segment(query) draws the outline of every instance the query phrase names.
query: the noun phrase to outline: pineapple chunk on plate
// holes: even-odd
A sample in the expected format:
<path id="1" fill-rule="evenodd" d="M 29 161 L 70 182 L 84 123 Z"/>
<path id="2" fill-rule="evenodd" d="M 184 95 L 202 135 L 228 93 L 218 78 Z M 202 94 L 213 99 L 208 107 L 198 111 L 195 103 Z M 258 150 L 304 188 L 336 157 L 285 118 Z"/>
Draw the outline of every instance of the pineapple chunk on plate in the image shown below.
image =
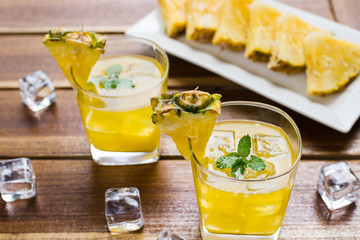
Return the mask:
<path id="1" fill-rule="evenodd" d="M 187 0 L 187 17 L 186 38 L 189 39 L 207 42 L 211 41 L 216 30 L 218 26 L 218 19 L 219 11 L 222 5 L 222 1 L 214 0 Z"/>
<path id="2" fill-rule="evenodd" d="M 256 1 L 249 6 L 249 25 L 247 43 L 245 51 L 245 57 L 252 59 L 254 61 L 260 61 L 265 62 L 269 61 L 272 51 L 272 46 L 277 18 L 282 14 L 276 9 L 265 4 L 260 1 Z"/>
<path id="3" fill-rule="evenodd" d="M 215 33 L 212 43 L 216 45 L 226 46 L 233 50 L 243 50 L 245 46 L 247 36 L 247 32 L 249 17 L 249 6 L 254 0 L 224 0 L 223 4 L 220 11 L 219 21 L 219 25 Z"/>
<path id="4" fill-rule="evenodd" d="M 346 84 L 354 77 L 359 74 L 360 68 L 360 45 L 335 38 L 327 34 L 319 32 L 313 32 L 305 38 L 305 59 L 307 68 L 306 72 L 307 76 L 307 92 L 312 95 L 327 94 L 337 91 Z"/>
<path id="5" fill-rule="evenodd" d="M 271 70 L 288 73 L 296 73 L 305 70 L 305 58 L 303 45 L 304 43 L 304 38 L 310 33 L 314 31 L 321 31 L 314 26 L 302 20 L 294 15 L 287 13 L 283 13 L 277 20 L 276 28 L 275 33 L 275 37 L 273 45 L 272 55 L 268 66 Z"/>
<path id="6" fill-rule="evenodd" d="M 186 0 L 159 0 L 160 9 L 164 22 L 166 32 L 168 36 L 173 37 L 177 36 L 177 35 L 185 30 L 186 26 Z"/>

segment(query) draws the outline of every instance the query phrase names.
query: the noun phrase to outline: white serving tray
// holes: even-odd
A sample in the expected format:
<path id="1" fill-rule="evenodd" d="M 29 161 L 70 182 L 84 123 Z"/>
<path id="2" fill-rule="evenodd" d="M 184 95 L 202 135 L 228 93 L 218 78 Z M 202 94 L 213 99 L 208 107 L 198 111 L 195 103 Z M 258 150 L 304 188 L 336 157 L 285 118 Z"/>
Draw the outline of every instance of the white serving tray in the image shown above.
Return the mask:
<path id="1" fill-rule="evenodd" d="M 158 9 L 147 15 L 126 31 L 127 35 L 145 38 L 153 41 L 159 45 L 169 53 L 204 68 L 247 88 L 325 125 L 344 133 L 349 132 L 351 128 L 359 117 L 360 113 L 360 76 L 351 81 L 345 88 L 337 93 L 324 96 L 311 96 L 306 94 L 306 78 L 305 73 L 293 75 L 288 75 L 274 72 L 268 69 L 265 63 L 255 63 L 243 56 L 243 52 L 234 52 L 209 44 L 200 43 L 185 39 L 185 35 L 177 38 L 170 38 L 165 34 L 162 18 Z M 360 31 L 348 27 L 318 16 L 286 5 L 272 0 L 262 0 L 267 4 L 276 8 L 283 12 L 289 12 L 314 25 L 321 29 L 334 33 L 335 37 L 360 44 Z"/>

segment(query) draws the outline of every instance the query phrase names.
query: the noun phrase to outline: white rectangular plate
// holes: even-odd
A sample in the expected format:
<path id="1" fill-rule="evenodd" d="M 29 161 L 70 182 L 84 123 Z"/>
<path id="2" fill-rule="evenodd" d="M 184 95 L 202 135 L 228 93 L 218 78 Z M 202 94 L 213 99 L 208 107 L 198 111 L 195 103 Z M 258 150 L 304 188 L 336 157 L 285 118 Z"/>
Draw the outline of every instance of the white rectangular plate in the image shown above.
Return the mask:
<path id="1" fill-rule="evenodd" d="M 332 94 L 325 96 L 309 96 L 306 92 L 306 78 L 305 73 L 293 75 L 288 75 L 271 71 L 267 67 L 265 63 L 255 63 L 243 56 L 243 52 L 234 52 L 209 44 L 199 43 L 194 41 L 186 40 L 184 36 L 176 38 L 169 38 L 165 33 L 162 19 L 159 10 L 154 10 L 126 31 L 127 35 L 145 38 L 154 41 L 169 53 L 204 68 L 230 80 L 268 98 L 323 124 L 344 133 L 348 132 L 359 117 L 360 113 L 360 78 L 359 76 L 338 93 Z M 314 25 L 321 29 L 334 33 L 335 37 L 360 44 L 360 32 L 348 27 L 318 16 L 283 4 L 272 0 L 263 0 L 268 4 L 284 12 L 289 12 Z"/>

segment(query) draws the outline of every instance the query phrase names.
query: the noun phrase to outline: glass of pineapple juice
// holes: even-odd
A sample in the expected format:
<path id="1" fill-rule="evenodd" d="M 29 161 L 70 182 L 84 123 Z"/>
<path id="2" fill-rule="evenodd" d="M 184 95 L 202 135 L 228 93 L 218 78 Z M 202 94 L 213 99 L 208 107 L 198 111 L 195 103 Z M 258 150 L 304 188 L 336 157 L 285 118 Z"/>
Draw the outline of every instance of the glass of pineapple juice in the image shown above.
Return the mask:
<path id="1" fill-rule="evenodd" d="M 302 143 L 299 130 L 294 121 L 283 111 L 275 107 L 261 103 L 236 101 L 222 103 L 221 112 L 205 151 L 205 156 L 200 156 L 191 151 L 193 176 L 200 215 L 201 227 L 201 232 L 204 239 L 278 239 L 292 188 L 294 183 L 296 171 L 301 157 Z M 242 176 L 235 178 L 231 175 L 230 169 L 219 169 L 216 164 L 217 158 L 236 151 L 240 137 L 248 134 L 251 138 L 251 154 L 262 158 L 266 164 L 265 170 L 257 172 L 247 168 Z M 192 149 L 192 144 L 190 139 L 190 149 Z"/>
<path id="2" fill-rule="evenodd" d="M 105 53 L 92 68 L 87 84 L 80 84 L 75 80 L 74 87 L 79 108 L 88 139 L 92 156 L 96 163 L 103 165 L 132 165 L 156 162 L 159 158 L 160 131 L 152 122 L 151 115 L 150 98 L 159 95 L 167 90 L 167 85 L 169 66 L 168 58 L 165 52 L 156 44 L 148 40 L 125 36 L 110 36 L 107 41 Z"/>

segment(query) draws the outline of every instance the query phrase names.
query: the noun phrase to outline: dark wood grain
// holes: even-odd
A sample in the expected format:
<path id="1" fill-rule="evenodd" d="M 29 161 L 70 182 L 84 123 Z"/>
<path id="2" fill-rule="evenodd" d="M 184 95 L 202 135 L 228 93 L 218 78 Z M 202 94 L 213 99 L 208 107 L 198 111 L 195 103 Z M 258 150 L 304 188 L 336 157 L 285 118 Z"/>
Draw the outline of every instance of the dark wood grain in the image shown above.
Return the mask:
<path id="1" fill-rule="evenodd" d="M 17 236 L 21 239 L 50 239 L 63 237 L 67 239 L 75 238 L 80 239 L 102 239 L 110 237 L 108 231 L 104 214 L 104 194 L 107 188 L 135 186 L 140 190 L 145 223 L 145 227 L 135 234 L 121 235 L 119 239 L 155 239 L 162 229 L 168 228 L 189 240 L 194 239 L 200 239 L 199 226 L 199 217 L 191 172 L 190 163 L 184 160 L 162 160 L 156 164 L 136 166 L 118 167 L 110 167 L 98 166 L 90 160 L 32 160 L 37 177 L 36 181 L 37 195 L 35 199 L 0 204 L 0 239 L 10 239 Z M 358 223 L 360 219 L 360 213 L 356 204 L 339 213 L 334 214 L 330 217 L 316 191 L 319 168 L 329 162 L 323 161 L 309 161 L 301 161 L 295 184 L 289 203 L 280 239 L 329 239 L 327 235 L 334 239 L 353 238 L 358 237 Z M 349 163 L 356 173 L 360 174 L 360 159 Z"/>
<path id="2" fill-rule="evenodd" d="M 157 6 L 157 0 L 134 0 L 130 1 L 106 0 L 99 1 L 95 0 L 79 0 L 75 1 L 71 0 L 54 1 L 40 0 L 2 0 L 0 10 L 0 32 L 47 32 L 50 27 L 60 27 L 58 26 L 80 29 L 82 23 L 88 31 L 94 30 L 98 32 L 121 32 L 151 11 Z"/>
<path id="3" fill-rule="evenodd" d="M 107 33 L 110 38 L 124 31 L 141 18 L 157 7 L 157 0 L 83 0 L 73 1 L 67 0 L 57 1 L 35 0 L 0 0 L 0 159 L 22 156 L 31 157 L 37 177 L 37 195 L 35 199 L 18 201 L 14 203 L 5 203 L 0 200 L 0 239 L 94 239 L 155 240 L 162 229 L 168 228 L 188 240 L 200 240 L 199 217 L 189 162 L 183 160 L 169 136 L 163 136 L 161 144 L 161 160 L 156 164 L 120 167 L 107 167 L 96 165 L 91 159 L 86 136 L 73 92 L 54 59 L 41 42 L 42 35 L 50 28 L 59 26 L 77 29 L 84 23 L 85 30 Z M 289 203 L 280 239 L 359 239 L 360 212 L 358 208 L 359 201 L 348 208 L 330 215 L 316 191 L 319 170 L 322 166 L 335 160 L 347 160 L 356 174 L 360 177 L 360 119 L 349 133 L 343 134 L 324 126 L 210 72 L 170 55 L 170 74 L 169 85 L 170 91 L 190 89 L 200 85 L 202 90 L 221 93 L 224 101 L 237 100 L 260 101 L 280 107 L 290 114 L 298 125 L 303 137 L 303 159 L 300 163 L 296 181 Z M 145 224 L 140 232 L 112 237 L 108 231 L 104 214 L 104 194 L 107 188 L 133 186 L 140 188 Z M 21 102 L 17 83 L 19 78 L 41 68 L 55 81 L 57 97 L 56 104 L 42 113 L 32 114 Z M 290 5 L 339 22 L 360 30 L 358 11 L 360 7 L 358 0 L 278 0 Z"/>
<path id="4" fill-rule="evenodd" d="M 333 10 L 335 14 L 336 20 L 340 23 L 344 24 L 353 28 L 360 30 L 360 17 L 359 13 L 360 5 L 360 1 L 356 0 L 330 0 L 332 5 Z"/>
<path id="5" fill-rule="evenodd" d="M 18 90 L 0 90 L 0 107 L 2 114 L 0 120 L 0 148 L 1 156 L 6 157 L 24 156 L 35 157 L 68 157 L 75 156 L 83 158 L 90 158 L 86 136 L 78 109 L 74 94 L 72 90 L 57 90 L 57 97 L 56 104 L 45 111 L 38 114 L 34 114 L 25 107 L 21 100 Z M 223 101 L 237 100 L 256 101 L 265 102 L 282 108 L 292 116 L 299 127 L 303 138 L 303 158 L 360 158 L 360 121 L 357 122 L 349 134 L 343 134 L 317 123 L 290 110 L 259 95 L 242 88 L 229 89 L 225 88 L 209 87 L 204 87 L 203 90 L 213 92 L 217 92 L 223 95 Z M 172 140 L 167 136 L 163 136 L 161 144 L 161 155 L 164 157 L 180 157 Z M 177 91 L 172 89 L 171 92 Z"/>
<path id="6" fill-rule="evenodd" d="M 157 7 L 157 0 L 134 0 L 130 1 L 106 0 L 99 1 L 95 0 L 80 0 L 76 1 L 68 0 L 57 1 L 35 0 L 2 0 L 0 10 L 0 33 L 44 33 L 48 31 L 49 27 L 55 27 L 59 26 L 71 28 L 79 28 L 83 23 L 87 31 L 106 32 L 122 32 L 148 13 Z M 282 2 L 331 19 L 332 17 L 327 0 L 319 0 L 315 1 L 309 0 L 281 0 Z"/>
<path id="7" fill-rule="evenodd" d="M 63 74 L 56 61 L 46 48 L 42 43 L 42 39 L 43 35 L 38 35 L 22 36 L 2 35 L 0 38 L 0 45 L 2 46 L 0 49 L 0 86 L 4 88 L 10 88 L 16 86 L 18 79 L 32 72 L 40 69 L 47 73 L 49 77 L 53 79 L 56 85 L 63 87 L 69 87 Z M 170 56 L 169 61 L 171 68 L 169 77 L 171 78 L 198 77 L 217 76 L 212 73 L 178 58 Z M 108 39 L 116 38 L 119 35 L 107 35 Z M 126 46 L 118 45 L 119 49 L 126 48 Z"/>

